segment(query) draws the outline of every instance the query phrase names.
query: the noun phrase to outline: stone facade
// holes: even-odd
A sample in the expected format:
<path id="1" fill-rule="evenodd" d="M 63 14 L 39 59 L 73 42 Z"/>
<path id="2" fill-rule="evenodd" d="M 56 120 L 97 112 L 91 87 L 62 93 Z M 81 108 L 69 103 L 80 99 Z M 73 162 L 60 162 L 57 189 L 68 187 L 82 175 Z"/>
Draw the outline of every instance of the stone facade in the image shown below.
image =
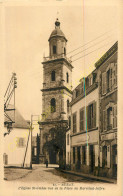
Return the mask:
<path id="1" fill-rule="evenodd" d="M 88 76 L 85 78 L 81 79 L 80 83 L 73 91 L 72 100 L 70 104 L 71 108 L 71 124 L 70 135 L 71 139 L 70 146 L 71 159 L 70 162 L 72 170 L 77 170 L 84 173 L 89 173 L 106 177 L 115 178 L 117 177 L 117 86 L 117 53 L 118 43 L 116 42 L 95 64 L 96 69 Z"/>
<path id="2" fill-rule="evenodd" d="M 97 68 L 99 73 L 99 83 L 100 83 L 99 88 L 99 92 L 100 109 L 99 107 L 100 113 L 99 121 L 100 125 L 100 175 L 102 176 L 113 177 L 117 177 L 117 49 L 118 45 L 119 44 L 115 43 L 100 60 L 97 64 Z M 106 56 L 107 54 L 107 59 L 105 60 Z"/>
<path id="3" fill-rule="evenodd" d="M 40 154 L 41 160 L 42 162 L 46 161 L 43 159 L 47 158 L 49 163 L 59 163 L 59 150 L 55 147 L 54 143 L 49 150 L 46 147 L 48 142 L 52 142 L 55 138 L 57 133 L 57 129 L 58 125 L 62 126 L 64 123 L 68 123 L 68 112 L 69 102 L 71 101 L 72 97 L 72 90 L 71 92 L 72 87 L 71 83 L 72 83 L 72 68 L 71 62 L 67 59 L 66 55 L 66 51 L 67 39 L 66 39 L 64 34 L 63 33 L 60 29 L 60 22 L 57 20 L 55 23 L 55 29 L 51 34 L 49 40 L 49 57 L 44 57 L 43 68 L 43 79 L 42 100 L 42 119 L 40 123 L 39 121 L 40 127 L 40 148 L 41 156 Z"/>

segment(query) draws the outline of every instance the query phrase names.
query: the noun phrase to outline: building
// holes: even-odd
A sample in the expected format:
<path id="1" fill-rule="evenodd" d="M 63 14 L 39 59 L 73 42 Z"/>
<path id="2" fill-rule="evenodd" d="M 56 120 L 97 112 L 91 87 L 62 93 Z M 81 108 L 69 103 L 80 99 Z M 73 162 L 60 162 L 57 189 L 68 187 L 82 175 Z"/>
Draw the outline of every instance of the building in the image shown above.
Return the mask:
<path id="1" fill-rule="evenodd" d="M 99 115 L 100 139 L 100 175 L 102 176 L 113 177 L 117 177 L 117 62 L 118 46 L 118 42 L 116 42 L 96 63 L 95 65 L 97 70 L 98 70 L 99 76 L 99 111 L 100 117 Z"/>
<path id="2" fill-rule="evenodd" d="M 4 131 L 5 135 L 4 140 L 4 153 L 3 158 L 5 167 L 6 166 L 24 167 L 28 168 L 31 167 L 31 139 L 30 126 L 28 122 L 24 119 L 17 109 L 15 111 L 15 118 L 14 115 L 14 111 L 8 111 L 9 115 L 9 117 L 16 123 L 13 123 L 11 129 L 11 133 L 10 131 L 8 135 L 8 131 L 6 125 L 4 127 Z M 5 119 L 6 122 L 9 119 Z"/>
<path id="3" fill-rule="evenodd" d="M 91 173 L 95 175 L 99 174 L 98 173 L 99 159 L 99 111 L 99 105 L 98 74 L 96 69 L 92 73 L 85 78 L 82 78 L 79 85 L 73 90 L 73 95 L 72 100 L 70 104 L 71 108 L 71 128 L 70 132 L 71 142 L 71 169 L 80 171 L 84 173 Z"/>
<path id="4" fill-rule="evenodd" d="M 68 117 L 69 103 L 71 102 L 72 96 L 72 68 L 71 61 L 67 58 L 66 54 L 67 48 L 67 40 L 64 34 L 61 30 L 60 27 L 60 23 L 57 18 L 55 24 L 55 28 L 52 32 L 49 38 L 49 57 L 44 57 L 43 66 L 43 78 L 42 101 L 42 118 L 40 122 L 39 121 L 40 129 L 40 162 L 44 162 L 47 157 L 49 163 L 59 163 L 59 153 L 63 154 L 66 152 L 60 152 L 59 145 L 55 143 L 55 138 L 59 129 L 62 131 L 67 125 L 68 121 Z M 64 137 L 64 142 L 65 140 L 65 135 Z"/>
<path id="5" fill-rule="evenodd" d="M 70 102 L 71 116 L 71 128 L 66 133 L 66 164 L 70 164 L 72 170 L 77 170 L 82 172 L 106 177 L 115 178 L 117 177 L 117 55 L 118 43 L 116 42 L 95 64 L 96 69 L 89 75 L 87 77 L 80 80 L 80 83 L 73 91 L 72 101 Z M 69 157 L 70 153 L 72 155 Z"/>

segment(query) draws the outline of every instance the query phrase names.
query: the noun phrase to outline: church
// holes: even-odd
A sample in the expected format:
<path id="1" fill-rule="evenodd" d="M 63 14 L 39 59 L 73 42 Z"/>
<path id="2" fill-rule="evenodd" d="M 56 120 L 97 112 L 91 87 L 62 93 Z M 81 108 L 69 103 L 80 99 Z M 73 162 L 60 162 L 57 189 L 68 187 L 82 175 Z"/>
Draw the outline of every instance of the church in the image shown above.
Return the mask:
<path id="1" fill-rule="evenodd" d="M 60 23 L 58 18 L 55 23 L 55 28 L 52 32 L 48 40 L 49 42 L 49 56 L 44 58 L 42 63 L 43 67 L 43 80 L 42 99 L 42 118 L 39 123 L 40 133 L 40 163 L 44 163 L 47 158 L 49 163 L 54 164 L 59 163 L 60 155 L 65 158 L 65 151 L 60 149 L 61 144 L 63 138 L 63 143 L 65 143 L 65 138 L 66 130 L 68 127 L 68 123 L 70 120 L 70 113 L 69 104 L 72 99 L 72 67 L 71 60 L 67 58 L 67 40 L 64 34 L 60 28 Z M 61 137 L 60 140 L 57 137 Z M 59 141 L 59 145 L 57 142 Z"/>

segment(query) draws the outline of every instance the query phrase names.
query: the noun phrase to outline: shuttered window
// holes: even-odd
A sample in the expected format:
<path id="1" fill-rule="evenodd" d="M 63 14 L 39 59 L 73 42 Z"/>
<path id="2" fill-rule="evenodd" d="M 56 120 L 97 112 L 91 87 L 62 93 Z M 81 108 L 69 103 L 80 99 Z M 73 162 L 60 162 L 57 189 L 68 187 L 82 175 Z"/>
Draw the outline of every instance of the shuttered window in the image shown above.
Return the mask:
<path id="1" fill-rule="evenodd" d="M 106 110 L 103 110 L 103 131 L 106 131 Z"/>
<path id="2" fill-rule="evenodd" d="M 88 127 L 88 129 L 95 128 L 96 126 L 96 102 L 94 102 L 94 103 L 88 106 L 87 113 Z"/>
<path id="3" fill-rule="evenodd" d="M 73 114 L 73 133 L 77 132 L 76 131 L 76 114 L 77 113 Z"/>
<path id="4" fill-rule="evenodd" d="M 85 126 L 84 117 L 85 116 L 84 109 L 81 109 L 80 112 L 80 131 L 84 131 L 85 130 Z"/>
<path id="5" fill-rule="evenodd" d="M 117 128 L 117 105 L 115 104 L 112 109 L 113 109 L 113 128 Z"/>
<path id="6" fill-rule="evenodd" d="M 103 96 L 106 92 L 106 72 L 102 73 L 102 94 Z"/>
<path id="7" fill-rule="evenodd" d="M 112 123 L 113 125 L 112 119 L 113 121 L 112 114 L 112 107 L 109 107 L 107 110 L 107 130 L 111 130 L 112 128 Z"/>

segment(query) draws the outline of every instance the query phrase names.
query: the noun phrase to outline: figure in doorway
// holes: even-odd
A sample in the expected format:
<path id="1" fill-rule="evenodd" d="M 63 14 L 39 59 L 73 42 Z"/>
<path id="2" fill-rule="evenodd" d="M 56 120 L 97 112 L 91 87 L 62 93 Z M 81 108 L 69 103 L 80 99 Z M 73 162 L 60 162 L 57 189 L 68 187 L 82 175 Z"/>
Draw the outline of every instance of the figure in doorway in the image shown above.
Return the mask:
<path id="1" fill-rule="evenodd" d="M 46 163 L 46 168 L 48 168 L 48 160 L 46 158 L 45 165 Z"/>

